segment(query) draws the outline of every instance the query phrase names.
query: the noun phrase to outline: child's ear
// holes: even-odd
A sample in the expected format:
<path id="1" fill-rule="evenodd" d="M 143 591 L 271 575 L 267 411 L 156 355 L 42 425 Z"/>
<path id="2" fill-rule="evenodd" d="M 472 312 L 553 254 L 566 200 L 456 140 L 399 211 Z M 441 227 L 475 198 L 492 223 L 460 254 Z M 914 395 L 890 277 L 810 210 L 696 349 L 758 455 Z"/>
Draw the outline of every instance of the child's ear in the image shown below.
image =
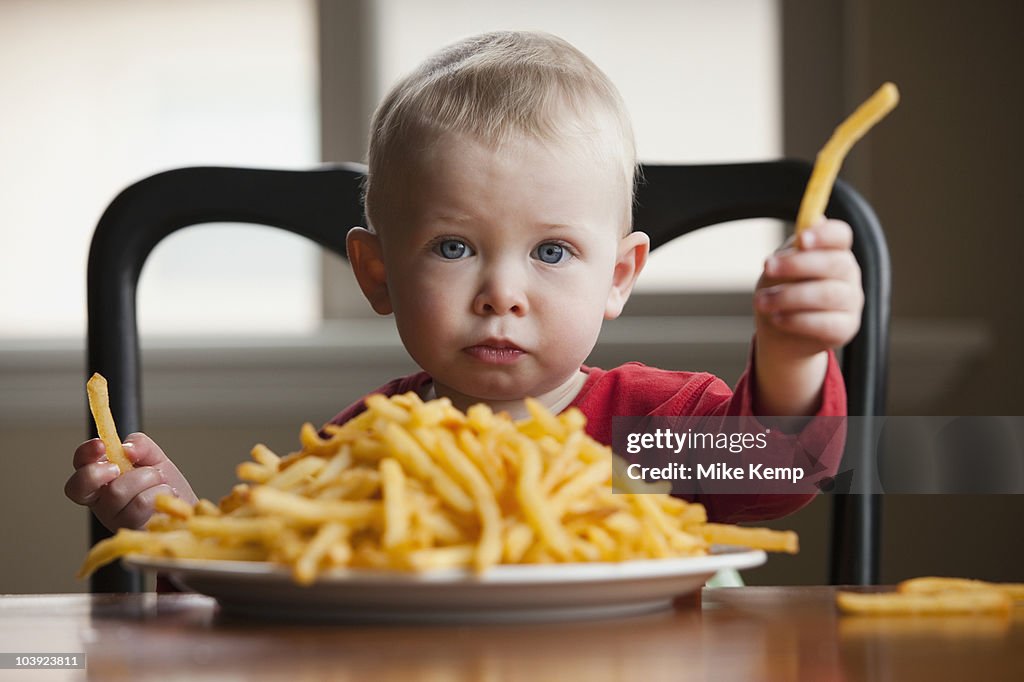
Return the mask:
<path id="1" fill-rule="evenodd" d="M 604 318 L 609 320 L 617 318 L 621 313 L 631 293 L 636 280 L 646 263 L 650 248 L 650 239 L 646 233 L 635 231 L 620 240 L 613 275 L 612 286 L 609 292 Z"/>
<path id="2" fill-rule="evenodd" d="M 387 286 L 387 279 L 380 240 L 376 234 L 365 228 L 356 226 L 350 229 L 346 238 L 347 255 L 361 290 L 376 313 L 386 315 L 392 312 L 392 307 Z"/>

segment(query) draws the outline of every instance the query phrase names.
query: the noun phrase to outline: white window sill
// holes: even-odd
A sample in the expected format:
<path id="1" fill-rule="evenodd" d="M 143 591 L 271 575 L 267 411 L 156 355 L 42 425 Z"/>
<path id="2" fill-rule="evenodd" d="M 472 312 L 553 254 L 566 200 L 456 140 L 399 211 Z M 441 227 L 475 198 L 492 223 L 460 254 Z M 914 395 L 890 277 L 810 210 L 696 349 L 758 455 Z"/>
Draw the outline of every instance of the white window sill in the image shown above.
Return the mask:
<path id="1" fill-rule="evenodd" d="M 416 369 L 405 353 L 389 318 L 335 324 L 310 337 L 165 339 L 147 339 L 143 346 L 143 392 L 146 421 L 157 419 L 162 423 L 235 423 L 265 419 L 325 421 L 355 399 L 388 380 Z M 633 359 L 669 369 L 695 369 L 714 373 L 733 383 L 743 369 L 752 332 L 750 317 L 633 317 L 608 323 L 590 363 L 607 368 Z M 924 414 L 993 345 L 987 325 L 977 320 L 945 321 L 915 320 L 894 322 L 891 349 L 889 403 L 891 413 Z M 84 421 L 84 352 L 81 342 L 70 340 L 23 342 L 0 341 L 0 428 Z"/>

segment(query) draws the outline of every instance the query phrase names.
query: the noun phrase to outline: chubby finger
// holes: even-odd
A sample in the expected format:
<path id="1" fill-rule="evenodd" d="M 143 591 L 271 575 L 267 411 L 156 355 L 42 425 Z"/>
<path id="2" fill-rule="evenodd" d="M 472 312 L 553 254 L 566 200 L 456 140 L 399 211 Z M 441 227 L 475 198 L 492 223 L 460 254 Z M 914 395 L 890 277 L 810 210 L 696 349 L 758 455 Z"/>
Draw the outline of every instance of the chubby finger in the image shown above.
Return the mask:
<path id="1" fill-rule="evenodd" d="M 828 220 L 822 219 L 798 235 L 796 239 L 796 245 L 800 250 L 821 249 L 850 249 L 853 243 L 853 231 L 847 222 L 839 220 Z"/>
<path id="2" fill-rule="evenodd" d="M 166 484 L 162 472 L 154 467 L 137 467 L 121 475 L 110 482 L 103 488 L 94 503 L 90 505 L 93 511 L 100 520 L 112 530 L 117 527 L 111 527 L 110 522 L 140 493 L 148 489 Z"/>
<path id="3" fill-rule="evenodd" d="M 818 279 L 835 279 L 859 282 L 861 278 L 859 265 L 849 250 L 819 250 L 801 251 L 789 250 L 774 254 L 764 261 L 764 275 L 774 281 L 783 280 Z"/>
<path id="4" fill-rule="evenodd" d="M 778 313 L 791 313 L 805 311 L 833 311 L 859 313 L 863 304 L 863 294 L 859 287 L 852 286 L 847 282 L 840 280 L 811 280 L 800 282 L 786 283 L 760 289 L 755 293 L 755 307 L 758 312 L 767 314 Z"/>
<path id="5" fill-rule="evenodd" d="M 106 462 L 106 451 L 105 446 L 99 438 L 94 438 L 81 443 L 76 449 L 73 456 L 73 467 L 77 470 L 85 466 L 96 463 L 101 461 Z"/>
<path id="6" fill-rule="evenodd" d="M 157 443 L 144 433 L 140 432 L 135 432 L 126 437 L 123 444 L 124 450 L 129 459 L 136 467 L 144 467 L 159 464 L 167 460 L 166 455 Z"/>
<path id="7" fill-rule="evenodd" d="M 162 494 L 173 494 L 169 485 L 163 484 L 146 489 L 140 492 L 134 497 L 112 518 L 112 522 L 116 528 L 124 528 L 141 529 L 149 520 L 155 511 L 155 498 Z"/>
<path id="8" fill-rule="evenodd" d="M 80 467 L 70 476 L 65 485 L 64 491 L 66 496 L 75 503 L 88 506 L 94 504 L 104 487 L 119 476 L 120 472 L 117 466 L 104 460 L 84 465 Z"/>
<path id="9" fill-rule="evenodd" d="M 845 345 L 856 333 L 859 327 L 859 317 L 850 312 L 828 311 L 777 313 L 771 315 L 771 324 L 778 329 L 787 333 L 815 340 L 824 347 L 833 348 Z"/>

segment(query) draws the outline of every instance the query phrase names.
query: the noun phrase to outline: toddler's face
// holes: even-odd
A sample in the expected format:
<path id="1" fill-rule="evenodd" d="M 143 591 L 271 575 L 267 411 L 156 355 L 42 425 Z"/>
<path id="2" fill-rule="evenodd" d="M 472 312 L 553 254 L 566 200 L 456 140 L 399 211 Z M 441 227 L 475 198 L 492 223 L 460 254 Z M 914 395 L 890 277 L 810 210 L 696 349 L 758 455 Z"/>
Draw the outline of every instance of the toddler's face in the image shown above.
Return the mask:
<path id="1" fill-rule="evenodd" d="M 378 223 L 386 289 L 373 304 L 379 313 L 393 310 L 402 340 L 415 361 L 433 376 L 438 395 L 458 395 L 484 401 L 516 400 L 552 391 L 573 378 L 595 344 L 603 320 L 618 316 L 647 254 L 647 237 L 639 232 L 623 238 L 626 194 L 618 165 L 576 148 L 522 137 L 495 150 L 465 135 L 446 134 L 429 150 L 410 160 L 401 176 L 391 181 Z"/>

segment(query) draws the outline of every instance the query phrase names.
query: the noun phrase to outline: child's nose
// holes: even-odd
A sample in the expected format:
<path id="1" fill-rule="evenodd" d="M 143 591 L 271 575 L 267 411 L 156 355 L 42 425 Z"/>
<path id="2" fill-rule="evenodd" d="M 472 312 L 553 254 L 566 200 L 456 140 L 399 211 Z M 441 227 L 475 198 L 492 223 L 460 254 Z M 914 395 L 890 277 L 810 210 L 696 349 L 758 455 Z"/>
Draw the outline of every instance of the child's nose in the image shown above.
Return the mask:
<path id="1" fill-rule="evenodd" d="M 525 288 L 525 284 L 520 273 L 512 272 L 510 268 L 496 269 L 490 272 L 481 286 L 473 304 L 474 312 L 480 315 L 502 315 L 509 314 L 521 316 L 526 314 L 529 308 Z"/>

